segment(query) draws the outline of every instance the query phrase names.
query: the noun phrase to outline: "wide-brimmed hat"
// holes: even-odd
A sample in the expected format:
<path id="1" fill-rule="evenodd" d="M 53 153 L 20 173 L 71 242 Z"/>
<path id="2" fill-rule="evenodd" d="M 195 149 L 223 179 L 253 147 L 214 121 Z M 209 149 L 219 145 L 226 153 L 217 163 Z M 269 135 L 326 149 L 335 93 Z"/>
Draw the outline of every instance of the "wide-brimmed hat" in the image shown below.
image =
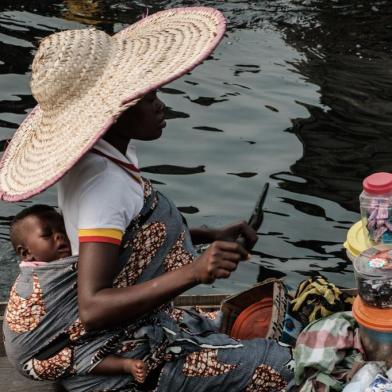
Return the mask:
<path id="1" fill-rule="evenodd" d="M 111 126 L 121 114 L 145 94 L 182 76 L 206 59 L 220 41 L 225 31 L 225 19 L 219 11 L 207 7 L 174 8 L 158 12 L 141 20 L 112 36 L 95 29 L 69 30 L 53 34 L 42 40 L 33 61 L 31 86 L 33 95 L 38 103 L 16 131 L 0 162 L 0 198 L 9 201 L 17 201 L 31 197 L 51 186 L 65 174 L 96 142 Z"/>

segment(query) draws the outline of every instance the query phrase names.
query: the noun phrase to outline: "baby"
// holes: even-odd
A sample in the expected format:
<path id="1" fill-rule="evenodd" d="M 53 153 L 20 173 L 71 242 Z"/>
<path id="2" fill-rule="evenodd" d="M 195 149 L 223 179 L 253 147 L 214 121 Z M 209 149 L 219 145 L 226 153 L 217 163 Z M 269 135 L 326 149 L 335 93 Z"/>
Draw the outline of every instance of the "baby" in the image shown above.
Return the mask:
<path id="1" fill-rule="evenodd" d="M 34 205 L 23 210 L 16 215 L 11 224 L 10 231 L 10 236 L 12 244 L 21 261 L 19 267 L 38 267 L 59 259 L 71 256 L 71 246 L 65 230 L 64 222 L 62 216 L 52 207 L 45 205 Z M 141 360 L 125 358 L 113 355 L 108 355 L 96 366 L 92 370 L 92 374 L 104 374 L 108 375 L 121 374 L 131 374 L 137 382 L 142 383 L 145 381 L 146 369 L 144 362 Z"/>

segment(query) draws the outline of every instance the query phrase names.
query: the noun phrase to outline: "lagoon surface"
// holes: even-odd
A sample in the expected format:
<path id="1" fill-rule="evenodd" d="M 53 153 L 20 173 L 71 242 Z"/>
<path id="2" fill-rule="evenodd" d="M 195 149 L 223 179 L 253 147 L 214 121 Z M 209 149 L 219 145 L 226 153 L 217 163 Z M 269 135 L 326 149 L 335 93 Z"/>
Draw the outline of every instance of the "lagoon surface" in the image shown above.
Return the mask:
<path id="1" fill-rule="evenodd" d="M 376 171 L 392 171 L 392 6 L 389 1 L 354 0 L 186 1 L 86 1 L 2 0 L 0 6 L 0 140 L 8 139 L 35 104 L 29 89 L 30 65 L 40 39 L 59 30 L 92 26 L 112 34 L 140 18 L 147 9 L 149 13 L 175 6 L 208 5 L 222 10 L 229 21 L 227 34 L 213 55 L 193 72 L 161 89 L 160 96 L 167 105 L 167 126 L 161 139 L 153 142 L 136 143 L 143 175 L 154 181 L 158 189 L 172 198 L 192 226 L 203 225 L 217 226 L 248 218 L 265 181 L 271 183 L 265 206 L 265 216 L 252 259 L 243 263 L 229 279 L 215 282 L 212 286 L 198 286 L 193 293 L 222 293 L 239 291 L 268 276 L 282 276 L 292 288 L 309 275 L 321 273 L 337 285 L 354 286 L 353 270 L 342 246 L 351 225 L 359 220 L 359 195 L 363 178 Z M 56 191 L 54 187 L 31 199 L 13 204 L 0 202 L 0 300 L 5 300 L 18 268 L 8 237 L 9 223 L 15 213 L 32 203 L 56 204 Z"/>

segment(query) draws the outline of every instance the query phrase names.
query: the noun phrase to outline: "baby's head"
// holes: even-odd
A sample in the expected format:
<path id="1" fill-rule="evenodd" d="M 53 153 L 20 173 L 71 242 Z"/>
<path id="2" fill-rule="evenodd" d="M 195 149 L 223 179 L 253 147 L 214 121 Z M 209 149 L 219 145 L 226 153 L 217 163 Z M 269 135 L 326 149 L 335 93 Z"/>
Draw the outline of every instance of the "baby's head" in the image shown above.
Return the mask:
<path id="1" fill-rule="evenodd" d="M 63 218 L 53 207 L 38 204 L 27 208 L 18 213 L 13 220 L 10 227 L 10 235 L 11 241 L 16 252 L 20 259 L 24 261 L 39 261 L 48 262 L 71 256 L 71 246 L 65 230 Z"/>

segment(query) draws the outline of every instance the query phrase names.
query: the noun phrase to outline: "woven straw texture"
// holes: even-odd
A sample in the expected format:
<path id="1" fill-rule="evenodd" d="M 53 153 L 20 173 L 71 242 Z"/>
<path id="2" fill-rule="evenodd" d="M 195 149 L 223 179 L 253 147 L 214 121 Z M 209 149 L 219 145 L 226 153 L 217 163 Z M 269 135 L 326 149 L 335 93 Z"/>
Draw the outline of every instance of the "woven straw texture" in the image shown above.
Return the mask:
<path id="1" fill-rule="evenodd" d="M 94 144 L 110 127 L 124 110 L 133 105 L 145 94 L 187 73 L 204 60 L 218 44 L 225 31 L 225 19 L 219 11 L 206 7 L 175 8 L 156 13 L 130 26 L 111 37 L 105 33 L 94 29 L 72 30 L 55 33 L 42 40 L 32 65 L 31 90 L 38 104 L 27 117 L 15 133 L 0 163 L 0 198 L 9 201 L 19 201 L 30 197 L 46 189 L 62 177 Z"/>

